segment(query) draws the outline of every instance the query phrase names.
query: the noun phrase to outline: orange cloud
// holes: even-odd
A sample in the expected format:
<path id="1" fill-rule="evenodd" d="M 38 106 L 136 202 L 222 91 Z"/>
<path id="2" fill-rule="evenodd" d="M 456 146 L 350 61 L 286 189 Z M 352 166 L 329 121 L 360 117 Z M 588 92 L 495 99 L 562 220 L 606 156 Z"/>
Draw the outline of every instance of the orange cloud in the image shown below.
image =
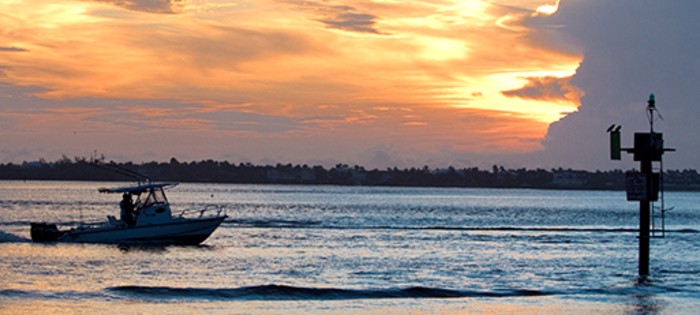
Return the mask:
<path id="1" fill-rule="evenodd" d="M 363 138 L 417 150 L 438 150 L 446 144 L 465 150 L 536 150 L 548 124 L 577 109 L 579 92 L 568 82 L 581 61 L 581 56 L 544 44 L 532 19 L 546 19 L 544 5 L 555 5 L 555 1 L 534 0 L 377 2 L 248 0 L 227 4 L 192 1 L 143 0 L 50 1 L 29 0 L 22 1 L 0 1 L 2 31 L 0 53 L 1 81 L 12 85 L 42 87 L 34 95 L 53 103 L 72 99 L 170 100 L 160 107 L 128 107 L 122 112 L 107 107 L 93 119 L 136 126 L 122 115 L 130 114 L 142 127 L 169 130 L 181 126 L 211 133 L 222 132 L 276 133 L 291 137 L 303 134 L 304 139 L 324 139 L 330 135 L 348 141 Z"/>

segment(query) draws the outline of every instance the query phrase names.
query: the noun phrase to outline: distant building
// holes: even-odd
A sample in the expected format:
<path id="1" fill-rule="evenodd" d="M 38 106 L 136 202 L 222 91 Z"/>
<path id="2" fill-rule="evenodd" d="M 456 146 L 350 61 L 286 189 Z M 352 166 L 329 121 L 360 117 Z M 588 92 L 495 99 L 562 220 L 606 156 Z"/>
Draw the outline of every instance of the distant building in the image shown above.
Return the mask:
<path id="1" fill-rule="evenodd" d="M 360 185 L 367 180 L 367 172 L 363 168 L 357 167 L 351 168 L 350 166 L 342 164 L 338 164 L 331 170 L 341 177 L 347 179 L 348 182 L 355 185 Z"/>
<path id="2" fill-rule="evenodd" d="M 552 185 L 559 187 L 570 187 L 572 188 L 583 187 L 587 184 L 588 180 L 588 172 L 584 171 L 562 170 L 554 171 L 552 179 Z"/>
<path id="3" fill-rule="evenodd" d="M 269 169 L 266 173 L 267 180 L 270 182 L 288 182 L 296 180 L 297 178 L 296 174 L 294 174 L 293 170 L 285 170 L 273 169 Z"/>
<path id="4" fill-rule="evenodd" d="M 268 169 L 266 172 L 266 177 L 268 182 L 278 183 L 282 182 L 287 183 L 295 182 L 308 183 L 314 182 L 316 180 L 316 176 L 313 170 L 308 168 L 275 168 L 273 169 Z"/>
<path id="5" fill-rule="evenodd" d="M 44 161 L 32 161 L 30 162 L 23 162 L 22 165 L 23 168 L 36 167 L 41 167 L 49 164 Z"/>
<path id="6" fill-rule="evenodd" d="M 306 183 L 310 183 L 315 181 L 316 180 L 316 176 L 313 170 L 309 168 L 302 168 L 300 174 L 300 178 L 302 182 Z"/>

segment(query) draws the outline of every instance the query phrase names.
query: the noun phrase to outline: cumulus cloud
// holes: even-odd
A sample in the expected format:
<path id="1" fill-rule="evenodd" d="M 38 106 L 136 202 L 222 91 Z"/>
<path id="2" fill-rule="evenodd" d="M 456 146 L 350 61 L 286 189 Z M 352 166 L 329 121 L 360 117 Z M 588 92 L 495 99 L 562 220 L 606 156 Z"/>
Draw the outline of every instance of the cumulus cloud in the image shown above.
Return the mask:
<path id="1" fill-rule="evenodd" d="M 517 97 L 527 99 L 549 101 L 557 101 L 574 103 L 578 103 L 583 94 L 580 90 L 570 83 L 571 77 L 560 78 L 548 76 L 550 77 L 533 77 L 527 78 L 528 83 L 521 88 L 513 90 L 503 91 L 502 94 L 509 97 Z"/>
<path id="2" fill-rule="evenodd" d="M 700 49 L 700 20 L 696 18 L 700 9 L 700 2 L 678 0 L 657 2 L 651 1 L 621 0 L 617 1 L 587 0 L 583 1 L 561 1 L 559 12 L 553 16 L 554 22 L 566 25 L 563 29 L 580 47 L 584 47 L 584 59 L 576 74 L 570 81 L 584 92 L 579 110 L 552 124 L 544 142 L 544 156 L 539 157 L 540 161 L 551 160 L 574 168 L 599 169 L 635 167 L 630 157 L 623 157 L 623 162 L 609 160 L 606 128 L 613 123 L 622 125 L 623 147 L 632 147 L 632 133 L 648 131 L 649 127 L 645 113 L 646 101 L 650 93 L 656 93 L 657 106 L 665 118 L 654 125 L 656 132 L 663 132 L 666 146 L 676 148 L 677 152 L 664 154 L 664 166 L 670 168 L 699 168 L 697 157 L 700 153 L 700 137 L 693 136 L 700 133 L 700 127 L 697 123 L 700 111 L 697 101 L 700 97 L 697 86 L 700 81 L 700 60 L 697 53 Z"/>

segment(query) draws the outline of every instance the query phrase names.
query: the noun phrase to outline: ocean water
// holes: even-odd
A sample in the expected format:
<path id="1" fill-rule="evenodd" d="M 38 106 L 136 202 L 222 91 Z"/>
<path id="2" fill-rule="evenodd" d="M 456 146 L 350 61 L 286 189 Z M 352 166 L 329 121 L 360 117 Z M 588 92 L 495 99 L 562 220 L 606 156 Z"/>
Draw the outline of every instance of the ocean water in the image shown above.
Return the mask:
<path id="1" fill-rule="evenodd" d="M 651 240 L 651 275 L 645 283 L 637 280 L 637 251 L 638 203 L 626 202 L 624 192 L 491 189 L 406 188 L 206 184 L 181 184 L 167 191 L 174 211 L 208 205 L 227 206 L 229 219 L 200 246 L 133 247 L 87 244 L 33 244 L 29 239 L 29 221 L 67 222 L 98 221 L 109 215 L 118 215 L 119 195 L 99 194 L 96 188 L 121 186 L 129 183 L 0 181 L 0 313 L 21 313 L 286 314 L 698 314 L 700 300 L 700 193 L 667 192 L 666 237 Z"/>

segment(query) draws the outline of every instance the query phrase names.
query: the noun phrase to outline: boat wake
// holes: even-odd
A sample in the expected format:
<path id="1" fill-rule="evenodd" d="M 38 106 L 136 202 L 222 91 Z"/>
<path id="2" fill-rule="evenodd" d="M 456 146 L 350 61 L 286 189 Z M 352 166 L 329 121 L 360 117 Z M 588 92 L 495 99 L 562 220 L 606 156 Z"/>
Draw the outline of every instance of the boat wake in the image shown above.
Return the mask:
<path id="1" fill-rule="evenodd" d="M 638 228 L 616 227 L 578 227 L 556 226 L 436 226 L 415 226 L 393 225 L 343 225 L 325 224 L 321 221 L 303 220 L 280 220 L 230 219 L 225 221 L 226 224 L 236 228 L 274 228 L 297 229 L 317 229 L 340 230 L 427 230 L 450 231 L 480 231 L 531 232 L 577 232 L 588 233 L 592 232 L 611 233 L 638 233 Z M 700 233 L 697 229 L 681 228 L 679 229 L 667 229 L 665 233 L 693 234 Z"/>
<path id="2" fill-rule="evenodd" d="M 14 234 L 5 232 L 1 230 L 0 231 L 0 243 L 10 243 L 25 242 L 29 242 L 30 240 Z"/>
<path id="3" fill-rule="evenodd" d="M 111 287 L 106 290 L 134 297 L 149 299 L 193 299 L 216 300 L 342 300 L 365 299 L 440 298 L 499 297 L 521 297 L 550 295 L 554 293 L 531 290 L 509 290 L 484 292 L 421 287 L 381 289 L 351 289 L 329 288 L 310 288 L 279 285 L 264 285 L 235 288 L 185 288 L 138 286 L 123 286 Z"/>

